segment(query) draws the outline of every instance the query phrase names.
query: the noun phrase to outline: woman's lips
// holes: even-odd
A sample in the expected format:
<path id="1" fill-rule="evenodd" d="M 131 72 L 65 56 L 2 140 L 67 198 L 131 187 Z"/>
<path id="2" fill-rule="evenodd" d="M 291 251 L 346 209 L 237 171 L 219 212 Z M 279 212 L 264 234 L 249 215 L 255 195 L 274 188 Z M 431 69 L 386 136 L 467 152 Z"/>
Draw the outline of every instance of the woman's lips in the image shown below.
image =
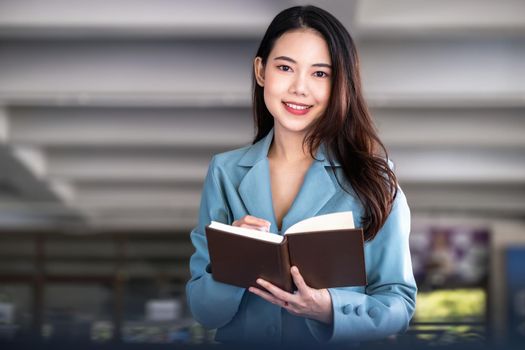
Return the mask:
<path id="1" fill-rule="evenodd" d="M 295 115 L 304 115 L 308 113 L 311 107 L 310 105 L 308 108 L 300 109 L 295 109 L 291 107 L 284 102 L 283 103 L 283 104 L 286 110 L 291 113 Z"/>

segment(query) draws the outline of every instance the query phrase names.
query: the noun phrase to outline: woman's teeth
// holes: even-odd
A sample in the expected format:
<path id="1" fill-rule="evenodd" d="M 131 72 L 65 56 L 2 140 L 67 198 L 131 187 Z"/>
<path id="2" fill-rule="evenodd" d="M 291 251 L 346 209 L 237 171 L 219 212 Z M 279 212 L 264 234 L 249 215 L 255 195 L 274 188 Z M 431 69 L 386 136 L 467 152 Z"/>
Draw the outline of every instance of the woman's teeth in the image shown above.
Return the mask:
<path id="1" fill-rule="evenodd" d="M 312 106 L 301 106 L 293 104 L 287 103 L 285 103 L 287 106 L 293 109 L 298 110 L 304 110 L 309 108 Z"/>

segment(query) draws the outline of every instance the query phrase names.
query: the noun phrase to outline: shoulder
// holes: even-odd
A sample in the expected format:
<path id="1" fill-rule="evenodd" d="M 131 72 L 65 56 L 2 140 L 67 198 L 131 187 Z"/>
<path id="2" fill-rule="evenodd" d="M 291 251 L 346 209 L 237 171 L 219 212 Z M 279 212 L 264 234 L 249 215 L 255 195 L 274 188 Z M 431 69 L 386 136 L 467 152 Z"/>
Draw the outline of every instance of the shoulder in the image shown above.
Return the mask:
<path id="1" fill-rule="evenodd" d="M 246 146 L 239 148 L 219 153 L 212 156 L 209 167 L 209 171 L 218 171 L 220 170 L 228 172 L 234 170 L 237 166 L 239 162 L 250 148 L 252 145 L 246 145 Z"/>
<path id="2" fill-rule="evenodd" d="M 212 162 L 215 166 L 222 167 L 230 165 L 236 165 L 246 153 L 250 149 L 251 145 L 245 145 L 247 146 L 215 154 L 212 158 Z"/>
<path id="3" fill-rule="evenodd" d="M 401 215 L 405 217 L 410 217 L 410 211 L 405 193 L 404 192 L 398 184 L 397 189 L 396 197 L 394 198 L 394 202 L 392 207 L 391 214 L 394 213 L 398 215 L 398 216 Z"/>
<path id="4" fill-rule="evenodd" d="M 397 235 L 408 236 L 410 231 L 411 221 L 411 214 L 407 199 L 404 192 L 398 184 L 397 193 L 392 206 L 391 210 L 381 231 L 391 231 L 388 236 L 392 237 Z"/>
<path id="5" fill-rule="evenodd" d="M 406 219 L 410 220 L 410 210 L 408 204 L 407 197 L 398 182 L 397 185 L 397 190 L 389 217 L 392 216 L 406 220 Z M 389 158 L 387 158 L 386 161 L 388 165 L 393 172 L 396 170 L 395 163 Z"/>
<path id="6" fill-rule="evenodd" d="M 238 175 L 237 173 L 241 170 L 238 165 L 240 161 L 246 153 L 253 145 L 246 145 L 246 146 L 239 148 L 215 154 L 212 157 L 208 169 L 208 173 L 214 175 L 212 176 L 218 179 L 225 175 L 229 178 L 233 176 L 234 178 Z"/>

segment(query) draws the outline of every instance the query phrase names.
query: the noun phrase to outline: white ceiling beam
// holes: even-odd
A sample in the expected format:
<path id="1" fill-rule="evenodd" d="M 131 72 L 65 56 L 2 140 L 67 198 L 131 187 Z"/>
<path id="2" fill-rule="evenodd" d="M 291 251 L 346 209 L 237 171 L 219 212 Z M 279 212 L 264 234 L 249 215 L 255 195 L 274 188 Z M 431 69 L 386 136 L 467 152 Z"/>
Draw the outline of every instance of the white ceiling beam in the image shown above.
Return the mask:
<path id="1" fill-rule="evenodd" d="M 525 153 L 520 150 L 510 152 L 506 149 L 476 148 L 413 148 L 409 147 L 403 148 L 391 148 L 390 156 L 394 163 L 397 175 L 403 181 L 417 183 L 440 183 L 445 184 L 449 183 L 512 184 L 525 184 Z"/>
<path id="2" fill-rule="evenodd" d="M 525 40 L 521 39 L 483 39 L 477 40 L 410 40 L 406 41 L 392 40 L 372 40 L 363 42 L 360 48 L 363 82 L 367 96 L 393 98 L 407 96 L 416 99 L 420 97 L 427 101 L 435 98 L 445 106 L 449 105 L 445 97 L 452 97 L 452 104 L 456 101 L 478 101 L 492 95 L 496 96 L 496 100 L 506 95 L 519 100 L 523 107 L 525 98 L 525 80 L 511 77 L 525 75 Z"/>
<path id="3" fill-rule="evenodd" d="M 62 203 L 54 201 L 36 200 L 29 199 L 7 194 L 0 194 L 0 211 L 4 213 L 10 212 L 31 213 L 42 215 L 65 215 L 70 213 L 69 208 Z"/>
<path id="4" fill-rule="evenodd" d="M 63 203 L 71 205 L 75 201 L 76 197 L 76 190 L 72 183 L 66 181 L 62 179 L 52 179 L 48 181 L 50 189 L 61 199 Z"/>
<path id="5" fill-rule="evenodd" d="M 156 214 L 145 215 L 141 215 L 135 211 L 128 212 L 122 211 L 120 212 L 110 211 L 111 216 L 94 212 L 88 213 L 88 220 L 84 228 L 92 230 L 122 230 L 141 231 L 149 229 L 177 231 L 188 231 L 183 234 L 187 234 L 189 230 L 197 225 L 198 217 L 198 209 L 190 210 L 187 209 L 180 212 L 174 211 L 168 214 L 154 215 Z"/>
<path id="6" fill-rule="evenodd" d="M 139 90 L 131 91 L 114 91 L 104 92 L 92 90 L 73 90 L 56 92 L 40 89 L 33 91 L 12 91 L 7 89 L 0 91 L 0 103 L 18 106 L 45 107 L 126 107 L 170 107 L 183 108 L 187 107 L 198 108 L 219 108 L 230 107 L 237 108 L 242 107 L 249 109 L 251 105 L 251 98 L 248 90 L 242 91 L 185 91 L 181 89 L 170 91 Z"/>
<path id="7" fill-rule="evenodd" d="M 8 101 L 12 98 L 30 96 L 53 96 L 58 103 L 64 95 L 66 99 L 72 97 L 89 102 L 92 93 L 99 97 L 104 94 L 130 96 L 144 95 L 149 96 L 201 96 L 218 95 L 226 101 L 231 97 L 233 101 L 242 95 L 249 94 L 253 57 L 256 46 L 256 41 L 195 40 L 170 41 L 166 40 L 144 41 L 65 41 L 59 40 L 43 41 L 1 41 L 0 70 L 0 96 Z"/>
<path id="8" fill-rule="evenodd" d="M 9 120 L 8 113 L 6 108 L 0 105 L 0 144 L 5 144 L 8 142 L 9 138 Z"/>
<path id="9" fill-rule="evenodd" d="M 168 191 L 154 188 L 152 189 L 138 189 L 126 191 L 101 191 L 93 190 L 78 194 L 74 205 L 78 208 L 129 208 L 142 208 L 146 209 L 151 208 L 158 210 L 164 208 L 166 212 L 173 208 L 198 207 L 200 199 L 200 191 L 180 189 L 172 189 Z"/>
<path id="10" fill-rule="evenodd" d="M 443 184 L 439 183 L 431 184 L 413 184 L 404 182 L 401 185 L 407 197 L 411 209 L 415 212 L 424 212 L 441 213 L 445 212 L 458 214 L 462 212 L 465 213 L 481 213 L 492 217 L 503 216 L 513 216 L 522 217 L 525 210 L 525 190 L 523 185 L 504 185 L 470 184 L 466 183 L 462 184 Z"/>
<path id="11" fill-rule="evenodd" d="M 31 171 L 36 178 L 41 179 L 45 178 L 47 171 L 47 162 L 44 154 L 41 149 L 31 146 L 23 145 L 25 146 L 16 146 L 11 149 L 13 153 L 16 158 Z"/>
<path id="12" fill-rule="evenodd" d="M 410 108 L 401 108 L 397 109 L 381 108 L 372 110 L 382 140 L 389 147 L 409 146 L 418 147 L 446 147 L 450 148 L 457 147 L 508 148 L 512 153 L 512 149 L 525 147 L 525 138 L 522 133 L 525 128 L 525 108 L 475 108 L 469 109 L 444 107 L 440 109 Z"/>
<path id="13" fill-rule="evenodd" d="M 252 116 L 248 109 L 226 108 L 204 109 L 178 108 L 173 109 L 167 108 L 153 109 L 141 108 L 137 109 L 129 108 L 47 108 L 28 107 L 24 108 L 11 108 L 9 112 L 12 143 L 45 146 L 94 146 L 98 148 L 112 146 L 144 146 L 213 147 L 247 144 L 253 135 Z"/>
<path id="14" fill-rule="evenodd" d="M 74 157 L 73 154 L 57 157 L 49 156 L 49 178 L 77 181 L 113 180 L 164 181 L 190 182 L 204 178 L 208 167 L 210 157 L 200 157 L 193 159 L 172 157 L 152 154 L 122 154 L 118 157 L 114 157 L 110 154 L 106 156 L 94 154 L 79 158 Z"/>
<path id="15" fill-rule="evenodd" d="M 433 35 L 450 36 L 454 37 L 465 34 L 482 36 L 493 35 L 522 35 L 525 31 L 525 17 L 521 14 L 525 13 L 525 5 L 523 1 L 517 0 L 504 0 L 500 1 L 486 0 L 446 0 L 436 1 L 402 0 L 395 1 L 383 0 L 365 0 L 358 3 L 355 22 L 360 38 L 379 37 L 428 37 Z"/>
<path id="16" fill-rule="evenodd" d="M 455 92 L 440 91 L 436 92 L 414 91 L 379 91 L 379 89 L 374 91 L 365 91 L 366 101 L 371 108 L 386 109 L 441 109 L 456 108 L 467 109 L 490 108 L 509 109 L 525 107 L 525 93 L 520 91 L 476 92 L 462 91 L 461 93 Z M 365 83 L 365 90 L 367 89 Z"/>
<path id="17" fill-rule="evenodd" d="M 38 176 L 38 168 L 42 166 L 38 164 L 39 160 L 38 154 L 36 157 L 33 165 L 36 169 L 31 169 L 12 151 L 14 150 L 4 147 L 0 147 L 0 164 L 2 165 L 3 179 L 23 198 L 30 200 L 59 201 L 59 198 L 51 191 L 47 188 L 47 184 L 40 178 Z"/>
<path id="18" fill-rule="evenodd" d="M 217 2 L 209 0 L 198 0 L 188 3 L 165 0 L 152 0 L 148 1 L 128 0 L 124 4 L 120 1 L 94 0 L 86 2 L 81 0 L 25 1 L 3 0 L 0 4 L 0 36 L 20 38 L 29 37 L 99 37 L 103 38 L 112 37 L 219 37 L 259 37 L 276 13 L 288 4 L 277 1 L 244 1 L 238 0 Z"/>

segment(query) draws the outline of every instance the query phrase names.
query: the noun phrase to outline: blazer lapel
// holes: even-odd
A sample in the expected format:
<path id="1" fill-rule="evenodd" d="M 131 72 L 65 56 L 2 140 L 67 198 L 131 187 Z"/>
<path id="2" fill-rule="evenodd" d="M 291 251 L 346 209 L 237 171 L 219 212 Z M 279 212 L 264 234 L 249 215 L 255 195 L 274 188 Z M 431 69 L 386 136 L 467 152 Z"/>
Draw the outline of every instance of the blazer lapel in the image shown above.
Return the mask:
<path id="1" fill-rule="evenodd" d="M 270 221 L 271 223 L 270 232 L 277 233 L 277 227 L 276 220 L 274 215 L 271 191 L 271 184 L 269 174 L 269 165 L 267 157 L 269 148 L 273 139 L 273 129 L 268 133 L 265 137 L 255 144 L 251 146 L 239 162 L 238 165 L 246 167 L 251 167 L 241 181 L 238 190 L 241 198 L 249 214 L 250 215 Z"/>

